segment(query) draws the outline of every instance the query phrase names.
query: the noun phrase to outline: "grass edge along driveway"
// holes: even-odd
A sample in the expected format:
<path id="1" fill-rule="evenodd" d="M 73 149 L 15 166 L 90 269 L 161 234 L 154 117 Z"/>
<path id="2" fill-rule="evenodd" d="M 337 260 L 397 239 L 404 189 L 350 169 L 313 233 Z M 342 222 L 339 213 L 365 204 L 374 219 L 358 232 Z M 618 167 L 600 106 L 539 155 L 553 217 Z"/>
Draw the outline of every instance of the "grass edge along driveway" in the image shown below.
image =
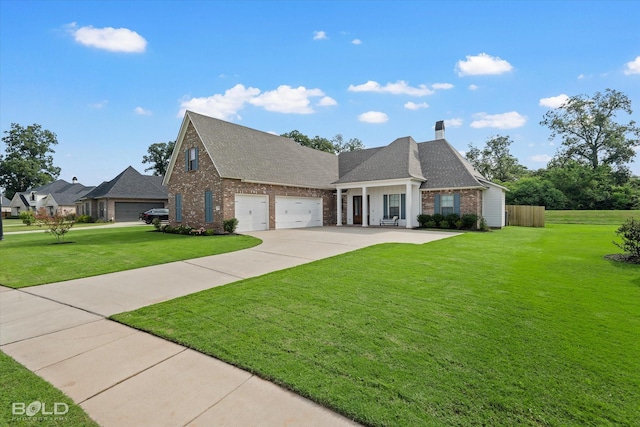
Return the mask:
<path id="1" fill-rule="evenodd" d="M 76 404 L 66 395 L 45 380 L 36 375 L 4 353 L 0 351 L 0 397 L 0 425 L 26 426 L 39 425 L 72 427 L 76 426 L 83 427 L 99 426 L 85 412 L 80 406 Z M 25 411 L 33 402 L 41 402 L 44 406 L 44 412 L 51 415 L 45 415 L 41 409 L 31 417 Z M 15 416 L 13 406 L 16 403 Z M 66 404 L 66 408 L 59 404 Z M 58 403 L 58 407 L 53 406 Z"/>
<path id="2" fill-rule="evenodd" d="M 149 227 L 135 226 L 131 227 L 84 229 L 80 231 L 71 231 L 66 235 L 64 244 L 56 244 L 53 237 L 44 233 L 8 234 L 0 244 L 0 257 L 2 264 L 0 271 L 0 284 L 13 288 L 18 288 L 75 279 L 218 254 L 249 248 L 261 243 L 260 239 L 245 235 L 189 236 L 161 233 Z"/>
<path id="3" fill-rule="evenodd" d="M 623 426 L 636 424 L 640 397 L 640 269 L 634 265 L 617 264 L 603 259 L 605 254 L 618 252 L 611 242 L 615 227 L 591 225 L 551 225 L 542 229 L 511 227 L 492 233 L 471 233 L 422 245 L 384 244 L 230 284 L 119 315 L 113 319 L 209 354 L 275 382 L 362 423 L 375 426 L 392 425 L 610 425 Z"/>

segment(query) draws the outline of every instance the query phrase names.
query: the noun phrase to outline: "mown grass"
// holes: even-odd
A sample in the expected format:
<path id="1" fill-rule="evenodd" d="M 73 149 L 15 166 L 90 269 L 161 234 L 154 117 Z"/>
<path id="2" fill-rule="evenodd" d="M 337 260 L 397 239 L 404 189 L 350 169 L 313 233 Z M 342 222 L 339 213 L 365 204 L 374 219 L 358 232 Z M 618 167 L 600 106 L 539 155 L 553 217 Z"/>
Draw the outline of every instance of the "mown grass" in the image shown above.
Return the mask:
<path id="1" fill-rule="evenodd" d="M 545 222 L 548 224 L 583 224 L 616 225 L 620 226 L 624 221 L 630 217 L 640 218 L 640 210 L 547 210 L 545 213 Z"/>
<path id="2" fill-rule="evenodd" d="M 488 425 L 563 426 L 637 426 L 640 407 L 640 266 L 607 262 L 602 255 L 618 252 L 612 242 L 615 226 L 551 225 L 543 229 L 512 227 L 492 233 L 470 233 L 423 245 L 385 244 L 212 289 L 127 313 L 116 315 L 115 319 L 219 358 L 282 385 L 365 424 L 376 426 Z"/>
<path id="3" fill-rule="evenodd" d="M 80 427 L 99 426 L 85 412 L 68 397 L 49 383 L 33 373 L 4 353 L 0 352 L 0 397 L 0 426 L 31 426 L 36 425 Z M 68 405 L 68 412 L 63 414 L 43 415 L 41 410 L 32 417 L 25 415 L 20 415 L 19 407 L 16 408 L 17 415 L 13 415 L 13 403 L 22 403 L 27 406 L 36 401 L 44 403 L 46 412 L 53 413 L 55 403 L 63 403 Z M 58 411 L 64 413 L 65 407 L 59 404 Z"/>
<path id="4" fill-rule="evenodd" d="M 6 233 L 43 230 L 43 231 L 47 228 L 35 225 L 25 225 L 22 220 L 16 219 L 3 219 L 3 231 Z M 71 229 L 87 228 L 100 226 L 102 227 L 115 224 L 103 223 L 75 223 Z"/>
<path id="5" fill-rule="evenodd" d="M 103 274 L 234 251 L 254 246 L 260 243 L 259 239 L 246 235 L 198 236 L 188 236 L 160 233 L 149 227 L 133 226 L 135 227 L 104 228 L 69 232 L 65 238 L 65 244 L 56 244 L 53 237 L 44 233 L 6 234 L 4 240 L 0 242 L 0 284 L 14 288 L 18 288 Z"/>

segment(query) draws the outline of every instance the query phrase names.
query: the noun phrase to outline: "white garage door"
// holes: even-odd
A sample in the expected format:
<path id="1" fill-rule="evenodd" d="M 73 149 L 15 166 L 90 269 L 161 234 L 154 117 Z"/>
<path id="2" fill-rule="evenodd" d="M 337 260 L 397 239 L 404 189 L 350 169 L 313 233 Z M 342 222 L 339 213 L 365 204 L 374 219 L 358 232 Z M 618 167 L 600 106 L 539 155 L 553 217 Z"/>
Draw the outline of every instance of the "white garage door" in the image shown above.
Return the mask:
<path id="1" fill-rule="evenodd" d="M 235 216 L 238 220 L 237 232 L 241 232 L 263 230 L 268 230 L 268 195 L 251 195 L 235 194 Z"/>
<path id="2" fill-rule="evenodd" d="M 276 229 L 293 228 L 314 227 L 323 225 L 323 219 L 322 215 L 323 211 L 321 198 L 293 197 L 285 197 L 281 196 L 276 198 Z"/>

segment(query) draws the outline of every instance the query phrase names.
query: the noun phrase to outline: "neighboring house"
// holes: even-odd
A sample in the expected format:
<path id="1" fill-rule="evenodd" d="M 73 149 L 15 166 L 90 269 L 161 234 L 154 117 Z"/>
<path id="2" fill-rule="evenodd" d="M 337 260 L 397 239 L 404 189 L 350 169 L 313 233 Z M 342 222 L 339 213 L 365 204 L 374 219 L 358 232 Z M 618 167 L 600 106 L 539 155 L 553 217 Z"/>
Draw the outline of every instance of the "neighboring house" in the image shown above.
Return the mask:
<path id="1" fill-rule="evenodd" d="M 381 219 L 397 217 L 400 226 L 411 228 L 416 226 L 418 213 L 471 213 L 483 216 L 490 227 L 504 227 L 504 188 L 485 179 L 444 139 L 444 123 L 436 123 L 436 140 L 417 143 L 410 137 L 399 138 L 388 146 L 343 153 L 335 155 L 304 147 L 289 139 L 187 111 L 183 120 L 172 157 L 163 183 L 169 187 L 170 223 L 221 230 L 223 220 L 235 217 L 239 220 L 238 231 L 245 231 L 332 225 L 379 225 Z"/>
<path id="2" fill-rule="evenodd" d="M 46 185 L 30 189 L 24 192 L 16 193 L 10 203 L 11 211 L 11 215 L 17 216 L 22 212 L 28 210 L 37 211 L 44 206 L 51 216 L 59 210 L 70 214 L 76 212 L 75 200 L 92 190 L 95 187 L 88 187 L 78 183 L 74 177 L 72 184 L 66 181 L 61 179 Z"/>
<path id="3" fill-rule="evenodd" d="M 130 166 L 109 182 L 104 182 L 80 198 L 75 199 L 77 215 L 89 215 L 95 220 L 122 222 L 127 221 L 138 221 L 140 213 L 152 208 L 163 208 L 167 206 L 168 189 L 162 185 L 162 177 L 143 175 Z"/>
<path id="4" fill-rule="evenodd" d="M 1 208 L 1 216 L 5 218 L 11 215 L 11 209 L 10 205 L 11 201 L 7 199 L 4 195 L 0 194 L 1 202 L 0 200 Z"/>

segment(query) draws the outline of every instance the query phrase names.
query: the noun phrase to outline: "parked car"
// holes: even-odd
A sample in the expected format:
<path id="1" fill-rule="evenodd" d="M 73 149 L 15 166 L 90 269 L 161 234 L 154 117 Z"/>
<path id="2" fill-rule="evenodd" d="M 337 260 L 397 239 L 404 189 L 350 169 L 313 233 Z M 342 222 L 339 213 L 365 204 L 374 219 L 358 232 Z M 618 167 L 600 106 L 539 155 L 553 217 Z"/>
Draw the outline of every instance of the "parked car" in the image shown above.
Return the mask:
<path id="1" fill-rule="evenodd" d="M 157 218 L 162 221 L 164 220 L 168 220 L 169 216 L 169 209 L 161 208 L 154 208 L 146 211 L 140 214 L 139 218 L 147 224 L 151 224 L 153 220 Z"/>

